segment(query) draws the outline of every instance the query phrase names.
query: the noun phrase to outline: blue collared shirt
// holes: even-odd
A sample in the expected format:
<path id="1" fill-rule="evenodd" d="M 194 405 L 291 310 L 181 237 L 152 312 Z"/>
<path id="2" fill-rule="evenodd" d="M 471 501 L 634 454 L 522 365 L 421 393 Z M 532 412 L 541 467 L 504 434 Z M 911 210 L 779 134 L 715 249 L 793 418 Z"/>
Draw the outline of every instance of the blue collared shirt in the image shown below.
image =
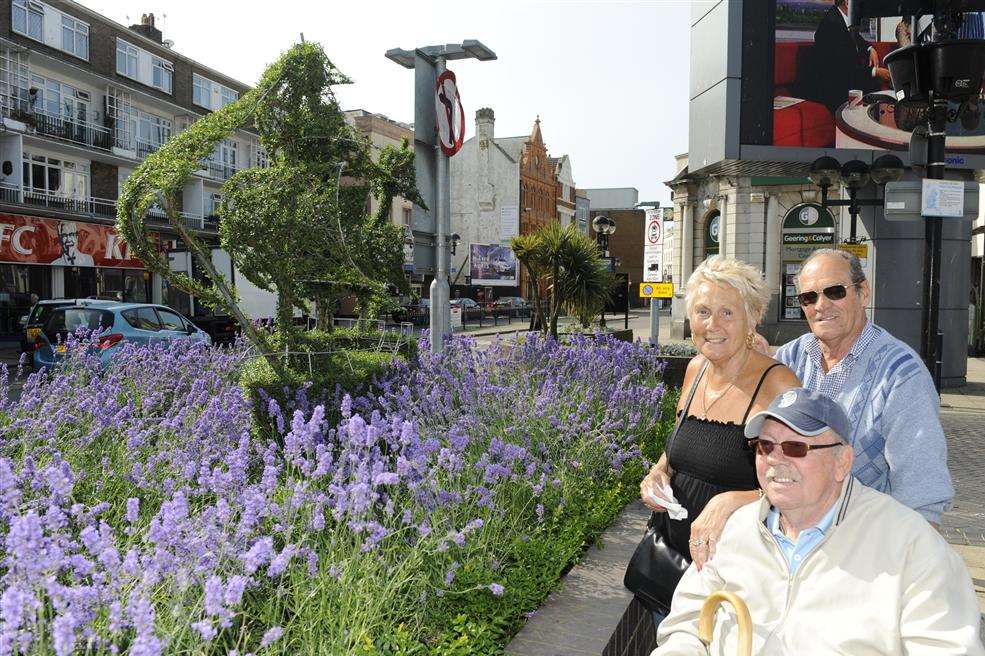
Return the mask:
<path id="1" fill-rule="evenodd" d="M 820 543 L 833 524 L 838 505 L 834 503 L 831 508 L 819 522 L 813 527 L 800 531 L 795 542 L 786 536 L 781 529 L 779 523 L 779 513 L 773 506 L 768 513 L 765 522 L 786 559 L 791 576 L 795 574 L 801 563 Z"/>
<path id="2" fill-rule="evenodd" d="M 862 354 L 876 336 L 877 332 L 872 323 L 867 321 L 859 337 L 846 356 L 825 374 L 822 364 L 821 342 L 814 336 L 806 343 L 806 350 L 814 367 L 808 380 L 804 381 L 804 388 L 817 391 L 826 396 L 834 398 L 839 394 L 850 375 L 854 366 Z"/>

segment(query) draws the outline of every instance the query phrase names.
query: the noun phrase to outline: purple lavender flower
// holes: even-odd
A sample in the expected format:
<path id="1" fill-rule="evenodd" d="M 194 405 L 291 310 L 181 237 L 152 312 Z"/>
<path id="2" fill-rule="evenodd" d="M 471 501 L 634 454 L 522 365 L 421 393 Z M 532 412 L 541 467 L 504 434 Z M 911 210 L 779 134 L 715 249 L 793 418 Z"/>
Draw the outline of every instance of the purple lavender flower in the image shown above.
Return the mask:
<path id="1" fill-rule="evenodd" d="M 501 597 L 504 593 L 505 589 L 501 584 L 495 583 L 491 583 L 488 587 L 491 592 L 494 596 Z"/>
<path id="2" fill-rule="evenodd" d="M 284 632 L 282 628 L 276 626 L 267 630 L 264 634 L 261 640 L 261 649 L 264 649 L 268 647 L 280 638 L 281 638 Z"/>

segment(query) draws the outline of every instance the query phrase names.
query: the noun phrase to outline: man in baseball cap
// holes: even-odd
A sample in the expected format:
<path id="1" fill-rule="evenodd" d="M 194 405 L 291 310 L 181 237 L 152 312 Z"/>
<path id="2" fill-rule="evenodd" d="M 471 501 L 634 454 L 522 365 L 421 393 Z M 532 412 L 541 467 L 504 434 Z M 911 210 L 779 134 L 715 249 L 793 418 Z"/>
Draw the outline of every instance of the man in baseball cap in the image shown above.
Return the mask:
<path id="1" fill-rule="evenodd" d="M 841 436 L 852 434 L 848 418 L 836 401 L 803 388 L 786 391 L 747 422 L 745 434 L 754 453 L 763 498 L 737 510 L 726 524 L 715 556 L 700 571 L 691 566 L 678 585 L 669 616 L 659 625 L 657 655 L 733 654 L 739 635 L 735 610 L 719 618 L 710 646 L 698 639 L 698 617 L 705 598 L 717 589 L 734 592 L 747 602 L 753 624 L 753 654 L 950 654 L 985 655 L 979 636 L 980 616 L 972 582 L 963 561 L 920 515 L 885 494 L 864 486 L 852 477 L 853 450 Z"/>

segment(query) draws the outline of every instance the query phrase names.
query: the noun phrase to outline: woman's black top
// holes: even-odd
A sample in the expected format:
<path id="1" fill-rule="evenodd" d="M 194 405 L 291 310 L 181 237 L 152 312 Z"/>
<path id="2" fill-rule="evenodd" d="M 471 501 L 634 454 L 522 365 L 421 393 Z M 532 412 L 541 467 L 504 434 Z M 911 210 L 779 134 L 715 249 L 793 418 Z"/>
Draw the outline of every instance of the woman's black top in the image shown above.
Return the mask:
<path id="1" fill-rule="evenodd" d="M 756 472 L 754 452 L 748 446 L 744 433 L 747 417 L 769 371 L 781 364 L 776 363 L 764 371 L 740 423 L 703 419 L 688 415 L 690 400 L 683 410 L 680 426 L 667 451 L 668 462 L 673 472 L 670 483 L 676 498 L 688 512 L 688 518 L 681 520 L 671 520 L 665 513 L 661 531 L 665 540 L 680 553 L 690 559 L 689 543 L 692 522 L 700 515 L 711 498 L 723 492 L 737 490 L 747 491 L 759 488 Z M 696 389 L 704 373 L 703 369 L 694 383 Z"/>

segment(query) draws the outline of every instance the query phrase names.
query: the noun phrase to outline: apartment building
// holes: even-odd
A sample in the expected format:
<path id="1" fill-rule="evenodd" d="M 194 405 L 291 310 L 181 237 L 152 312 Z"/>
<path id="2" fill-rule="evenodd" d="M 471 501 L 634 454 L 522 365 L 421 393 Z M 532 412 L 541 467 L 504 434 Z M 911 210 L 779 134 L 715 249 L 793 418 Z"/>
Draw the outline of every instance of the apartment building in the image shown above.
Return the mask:
<path id="1" fill-rule="evenodd" d="M 194 300 L 172 288 L 130 255 L 114 229 L 117 201 L 122 185 L 138 164 L 170 137 L 210 111 L 235 101 L 249 87 L 174 51 L 155 24 L 154 14 L 143 15 L 139 24 L 125 27 L 72 1 L 0 0 L 0 194 L 0 338 L 17 333 L 17 321 L 35 299 L 110 295 L 133 301 L 164 302 L 189 315 L 207 313 Z M 222 183 L 240 168 L 266 165 L 266 157 L 255 135 L 243 129 L 222 142 L 182 190 L 181 213 L 187 226 L 215 244 L 217 238 L 216 212 Z M 171 233 L 162 211 L 155 207 L 150 216 L 160 221 L 159 240 L 171 247 L 172 268 L 198 276 L 191 259 Z M 253 287 L 237 278 L 227 255 L 216 249 L 213 260 L 238 286 Z M 254 316 L 263 315 L 262 308 L 252 308 Z"/>

